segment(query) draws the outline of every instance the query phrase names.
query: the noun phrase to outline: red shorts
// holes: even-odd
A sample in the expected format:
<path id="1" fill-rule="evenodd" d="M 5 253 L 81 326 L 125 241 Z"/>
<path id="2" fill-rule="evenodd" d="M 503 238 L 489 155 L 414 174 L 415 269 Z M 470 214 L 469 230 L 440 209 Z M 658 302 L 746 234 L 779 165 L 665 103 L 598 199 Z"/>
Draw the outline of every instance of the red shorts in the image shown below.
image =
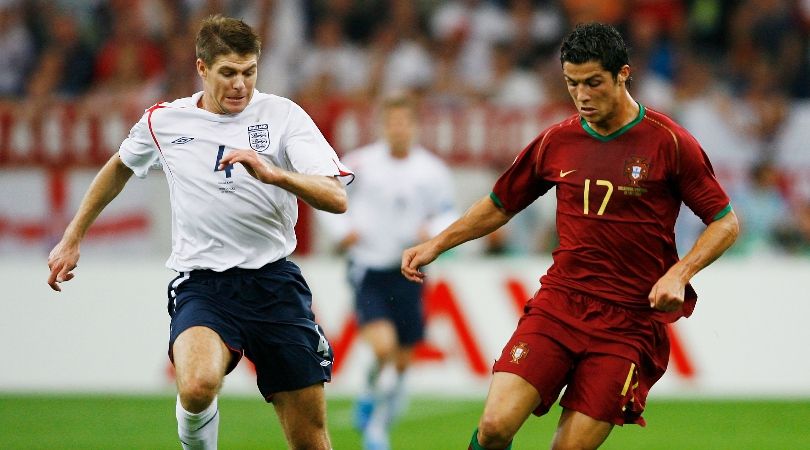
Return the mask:
<path id="1" fill-rule="evenodd" d="M 598 420 L 620 425 L 627 423 L 646 424 L 641 416 L 649 389 L 665 372 L 669 356 L 669 342 L 665 324 L 652 320 L 650 312 L 633 310 L 571 290 L 555 288 L 542 288 L 528 303 L 516 329 L 493 367 L 493 372 L 510 372 L 522 377 L 535 387 L 540 395 L 541 403 L 533 412 L 538 416 L 547 413 L 565 387 L 565 392 L 560 400 L 560 405 Z"/>

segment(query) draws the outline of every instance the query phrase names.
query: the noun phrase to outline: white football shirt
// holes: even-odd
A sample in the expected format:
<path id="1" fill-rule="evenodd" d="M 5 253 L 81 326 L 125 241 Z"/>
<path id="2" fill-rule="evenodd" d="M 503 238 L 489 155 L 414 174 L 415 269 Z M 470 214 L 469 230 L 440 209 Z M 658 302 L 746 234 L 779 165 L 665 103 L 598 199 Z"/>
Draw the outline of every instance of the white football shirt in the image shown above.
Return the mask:
<path id="1" fill-rule="evenodd" d="M 145 177 L 150 167 L 161 165 L 169 184 L 172 213 L 172 252 L 166 264 L 170 269 L 182 272 L 198 269 L 221 271 L 234 267 L 257 268 L 290 255 L 297 245 L 294 230 L 298 214 L 296 197 L 284 189 L 260 182 L 251 176 L 240 163 L 221 170 L 215 170 L 222 156 L 235 149 L 254 149 L 270 163 L 285 170 L 305 174 L 344 177 L 353 175 L 339 160 L 336 154 L 304 110 L 288 99 L 255 91 L 251 101 L 241 113 L 230 115 L 215 114 L 196 106 L 203 92 L 168 103 L 160 103 L 148 109 L 120 146 L 119 153 L 121 160 L 139 177 Z"/>
<path id="2" fill-rule="evenodd" d="M 344 160 L 359 176 L 347 189 L 350 206 L 347 213 L 341 215 L 318 214 L 328 233 L 339 241 L 352 231 L 358 232 L 359 241 L 348 250 L 348 257 L 359 266 L 377 269 L 388 269 L 400 267 L 402 250 L 420 242 L 420 233 L 433 237 L 458 217 L 455 205 L 452 173 L 440 159 L 421 146 L 413 145 L 406 158 L 396 158 L 391 155 L 390 147 L 383 140 L 353 151 L 344 156 Z"/>

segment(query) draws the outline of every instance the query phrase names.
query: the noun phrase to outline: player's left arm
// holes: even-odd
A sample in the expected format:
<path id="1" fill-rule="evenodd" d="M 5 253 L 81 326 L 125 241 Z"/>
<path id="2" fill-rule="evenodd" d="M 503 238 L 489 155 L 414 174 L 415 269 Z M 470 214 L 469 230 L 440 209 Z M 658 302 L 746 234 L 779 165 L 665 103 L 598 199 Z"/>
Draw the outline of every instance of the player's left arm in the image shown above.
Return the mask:
<path id="1" fill-rule="evenodd" d="M 669 312 L 679 309 L 683 305 L 686 286 L 693 276 L 722 255 L 735 241 L 739 233 L 739 223 L 736 215 L 732 209 L 729 198 L 717 180 L 708 157 L 695 139 L 684 130 L 678 130 L 678 151 L 673 153 L 677 159 L 673 161 L 674 171 L 674 179 L 684 202 L 707 226 L 688 253 L 665 273 L 652 288 L 648 298 L 651 306 L 656 309 Z"/>
<path id="2" fill-rule="evenodd" d="M 234 150 L 225 155 L 221 160 L 218 170 L 222 170 L 230 164 L 240 163 L 245 167 L 249 174 L 263 183 L 275 185 L 297 196 L 314 208 L 332 213 L 344 213 L 348 205 L 347 196 L 344 186 L 336 177 L 320 175 L 313 175 L 293 172 L 282 169 L 269 163 L 256 152 L 252 150 Z"/>
<path id="3" fill-rule="evenodd" d="M 685 257 L 671 267 L 656 283 L 652 288 L 649 297 L 651 307 L 663 311 L 674 311 L 680 308 L 684 301 L 685 287 L 691 278 L 718 258 L 735 242 L 739 233 L 739 221 L 733 210 L 729 210 L 724 216 L 710 223 L 697 240 Z"/>

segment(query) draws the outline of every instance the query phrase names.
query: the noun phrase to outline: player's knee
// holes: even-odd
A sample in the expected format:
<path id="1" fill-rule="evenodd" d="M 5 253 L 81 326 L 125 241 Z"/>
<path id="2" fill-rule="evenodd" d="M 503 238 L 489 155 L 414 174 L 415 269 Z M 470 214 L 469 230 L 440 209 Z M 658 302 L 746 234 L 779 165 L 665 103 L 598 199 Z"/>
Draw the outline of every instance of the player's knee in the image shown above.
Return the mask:
<path id="1" fill-rule="evenodd" d="M 515 431 L 511 425 L 503 417 L 493 414 L 486 414 L 480 419 L 478 438 L 480 444 L 486 448 L 504 448 L 509 444 L 514 436 Z"/>
<path id="2" fill-rule="evenodd" d="M 372 348 L 375 356 L 378 361 L 383 362 L 388 362 L 394 359 L 397 346 L 395 341 L 382 339 L 372 343 Z"/>
<path id="3" fill-rule="evenodd" d="M 219 381 L 212 379 L 201 377 L 194 377 L 183 382 L 178 385 L 178 392 L 180 396 L 181 402 L 188 411 L 196 413 L 205 409 L 213 400 L 217 394 L 219 386 Z"/>

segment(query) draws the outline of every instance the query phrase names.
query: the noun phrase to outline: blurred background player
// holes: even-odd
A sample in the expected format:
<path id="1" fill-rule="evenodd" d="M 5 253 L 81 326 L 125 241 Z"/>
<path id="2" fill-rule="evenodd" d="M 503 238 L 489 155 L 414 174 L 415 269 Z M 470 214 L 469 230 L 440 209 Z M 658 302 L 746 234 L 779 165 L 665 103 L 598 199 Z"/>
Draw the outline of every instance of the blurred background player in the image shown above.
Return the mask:
<path id="1" fill-rule="evenodd" d="M 579 113 L 545 130 L 519 154 L 512 166 L 498 179 L 491 194 L 478 201 L 457 221 L 434 238 L 402 253 L 402 273 L 415 282 L 424 281 L 419 269 L 450 248 L 491 233 L 552 188 L 556 187 L 559 246 L 553 253 L 553 263 L 541 280 L 541 287 L 527 303 L 518 325 L 493 367 L 493 376 L 481 419 L 470 440 L 469 450 L 510 449 L 513 438 L 530 414 L 545 415 L 566 388 L 559 402 L 563 409 L 552 443 L 552 449 L 596 449 L 606 440 L 614 425 L 642 424 L 648 391 L 666 371 L 669 354 L 667 324 L 691 315 L 698 297 L 688 280 L 719 257 L 737 238 L 739 225 L 729 199 L 715 177 L 707 156 L 694 138 L 671 119 L 636 102 L 626 88 L 631 73 L 627 48 L 619 32 L 610 25 L 590 23 L 577 26 L 563 41 L 560 54 L 563 76 Z M 682 202 L 708 225 L 689 252 L 679 261 L 675 244 L 674 227 Z"/>
<path id="2" fill-rule="evenodd" d="M 338 178 L 350 175 L 307 114 L 291 100 L 255 91 L 261 42 L 253 30 L 240 20 L 213 15 L 202 22 L 196 41 L 196 66 L 205 88 L 192 96 L 150 107 L 93 181 L 76 214 L 48 259 L 50 288 L 60 292 L 59 283 L 71 280 L 79 258 L 79 245 L 99 213 L 119 194 L 133 174 L 143 179 L 152 166 L 162 166 L 169 184 L 173 223 L 172 252 L 166 265 L 180 274 L 169 285 L 169 313 L 171 317 L 169 351 L 176 372 L 178 433 L 183 449 L 217 449 L 219 416 L 217 397 L 225 375 L 235 368 L 244 353 L 255 365 L 258 388 L 267 402 L 272 402 L 290 447 L 325 450 L 331 448 L 326 426 L 326 407 L 323 383 L 331 379 L 332 351 L 311 311 L 312 295 L 297 265 L 286 259 L 297 246 L 294 231 L 298 197 L 316 208 L 339 214 L 347 209 L 346 193 Z"/>
<path id="3" fill-rule="evenodd" d="M 364 447 L 369 450 L 389 449 L 388 429 L 405 405 L 405 373 L 411 363 L 414 345 L 423 338 L 424 328 L 422 285 L 411 283 L 402 276 L 399 267 L 402 250 L 434 235 L 457 217 L 454 202 L 452 174 L 441 160 L 416 142 L 417 126 L 416 105 L 406 96 L 392 96 L 383 101 L 381 114 L 383 139 L 350 152 L 344 159 L 359 176 L 347 189 L 352 208 L 344 215 L 322 214 L 326 227 L 338 242 L 338 248 L 348 254 L 349 263 L 348 274 L 354 294 L 356 313 L 362 336 L 373 350 L 374 362 L 368 370 L 355 410 L 355 425 L 364 433 Z M 394 368 L 393 381 L 380 376 L 385 368 Z"/>

